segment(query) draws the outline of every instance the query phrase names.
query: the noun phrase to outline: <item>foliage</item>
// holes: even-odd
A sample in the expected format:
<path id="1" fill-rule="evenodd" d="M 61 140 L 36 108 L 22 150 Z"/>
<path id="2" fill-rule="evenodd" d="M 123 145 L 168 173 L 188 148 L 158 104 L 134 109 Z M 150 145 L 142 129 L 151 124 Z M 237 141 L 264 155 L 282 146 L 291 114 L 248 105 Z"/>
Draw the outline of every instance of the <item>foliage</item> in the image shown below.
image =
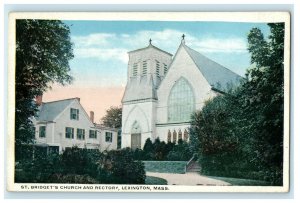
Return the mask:
<path id="1" fill-rule="evenodd" d="M 122 109 L 121 107 L 117 107 L 111 106 L 106 112 L 106 114 L 101 120 L 104 126 L 105 126 L 113 128 L 117 128 L 117 129 L 121 128 L 122 124 Z"/>
<path id="2" fill-rule="evenodd" d="M 138 149 L 137 148 L 134 152 L 134 158 L 137 160 L 144 160 L 171 161 L 171 160 L 178 161 L 185 161 L 189 160 L 192 156 L 192 152 L 188 143 L 183 141 L 182 139 L 178 140 L 178 144 L 175 144 L 170 142 L 166 143 L 158 138 L 156 138 L 153 143 L 149 137 L 145 142 L 143 149 L 144 150 Z"/>
<path id="3" fill-rule="evenodd" d="M 194 152 L 199 153 L 199 157 L 203 174 L 232 177 L 258 179 L 269 182 L 273 185 L 282 185 L 283 137 L 283 60 L 284 24 L 279 23 L 275 24 L 269 24 L 271 31 L 268 42 L 264 37 L 259 29 L 253 27 L 248 36 L 249 50 L 251 57 L 252 67 L 247 70 L 246 79 L 237 89 L 232 90 L 226 94 L 218 96 L 211 100 L 206 102 L 206 104 L 200 112 L 196 112 L 193 116 L 191 128 L 191 147 Z"/>
<path id="4" fill-rule="evenodd" d="M 16 95 L 15 126 L 16 158 L 17 160 L 22 153 L 18 150 L 25 144 L 31 143 L 34 136 L 34 129 L 30 118 L 35 115 L 37 108 L 33 101 L 36 96 L 41 94 L 49 88 L 50 88 L 52 83 L 57 82 L 64 85 L 71 82 L 72 78 L 69 74 L 70 69 L 69 62 L 73 57 L 73 53 L 72 44 L 70 40 L 70 32 L 69 27 L 59 20 L 16 20 L 16 68 L 15 85 Z"/>
<path id="5" fill-rule="evenodd" d="M 81 149 L 77 147 L 73 147 L 65 150 L 61 155 L 56 154 L 34 153 L 40 155 L 28 159 L 24 159 L 17 164 L 16 169 L 15 181 L 21 183 L 27 182 L 30 183 L 75 183 L 90 184 L 94 183 L 107 184 L 144 184 L 146 179 L 143 162 L 135 161 L 131 150 L 127 149 L 105 152 L 102 153 L 97 150 L 90 151 L 86 149 Z"/>
<path id="6" fill-rule="evenodd" d="M 111 172 L 110 183 L 119 184 L 144 184 L 145 182 L 146 175 L 145 174 L 143 162 L 134 160 L 131 149 L 127 148 L 123 149 L 114 151 L 109 151 L 107 155 L 111 163 L 111 167 L 110 172 Z"/>

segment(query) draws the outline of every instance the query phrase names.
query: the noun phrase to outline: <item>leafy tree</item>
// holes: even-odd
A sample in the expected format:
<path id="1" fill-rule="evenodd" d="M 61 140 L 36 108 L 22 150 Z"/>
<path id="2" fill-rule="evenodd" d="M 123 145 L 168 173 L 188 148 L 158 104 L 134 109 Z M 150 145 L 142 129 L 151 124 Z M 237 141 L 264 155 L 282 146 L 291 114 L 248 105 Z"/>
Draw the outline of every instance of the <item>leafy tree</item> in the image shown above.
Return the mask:
<path id="1" fill-rule="evenodd" d="M 117 129 L 121 128 L 122 124 L 122 109 L 121 107 L 117 107 L 111 106 L 106 112 L 106 114 L 101 120 L 105 126 L 113 128 L 117 128 Z"/>
<path id="2" fill-rule="evenodd" d="M 143 150 L 144 157 L 142 158 L 145 160 L 152 160 L 154 156 L 154 147 L 152 142 L 150 138 L 147 138 L 144 145 Z"/>
<path id="3" fill-rule="evenodd" d="M 284 42 L 284 24 L 280 23 L 269 24 L 271 33 L 268 40 L 265 39 L 261 31 L 257 28 L 253 28 L 248 35 L 248 49 L 251 55 L 251 60 L 252 66 L 247 70 L 246 79 L 238 88 L 207 102 L 201 111 L 196 113 L 193 117 L 191 129 L 191 135 L 192 149 L 199 154 L 203 172 L 212 175 L 237 176 L 247 178 L 256 178 L 265 180 L 269 182 L 273 185 L 282 185 L 283 145 L 283 110 L 284 82 L 283 78 L 284 68 L 283 64 Z"/>
<path id="4" fill-rule="evenodd" d="M 250 114 L 252 111 L 251 129 L 256 140 L 254 146 L 258 156 L 264 169 L 270 173 L 270 180 L 275 184 L 282 185 L 283 151 L 283 139 L 284 91 L 284 23 L 270 23 L 269 25 L 271 33 L 268 40 L 266 40 L 260 30 L 256 28 L 252 29 L 248 37 L 248 41 L 249 45 L 248 49 L 251 55 L 251 61 L 255 66 L 247 71 L 248 82 L 244 84 L 243 104 L 245 107 L 245 112 Z M 257 113 L 254 116 L 253 112 Z"/>
<path id="5" fill-rule="evenodd" d="M 72 78 L 69 74 L 70 69 L 69 62 L 73 57 L 73 53 L 72 44 L 70 40 L 70 32 L 69 27 L 59 20 L 16 20 L 16 67 L 15 86 L 16 94 L 15 133 L 16 149 L 18 149 L 22 143 L 30 143 L 34 137 L 34 129 L 31 122 L 30 117 L 34 116 L 37 108 L 33 101 L 36 96 L 41 94 L 49 88 L 56 82 L 63 85 L 71 82 Z"/>

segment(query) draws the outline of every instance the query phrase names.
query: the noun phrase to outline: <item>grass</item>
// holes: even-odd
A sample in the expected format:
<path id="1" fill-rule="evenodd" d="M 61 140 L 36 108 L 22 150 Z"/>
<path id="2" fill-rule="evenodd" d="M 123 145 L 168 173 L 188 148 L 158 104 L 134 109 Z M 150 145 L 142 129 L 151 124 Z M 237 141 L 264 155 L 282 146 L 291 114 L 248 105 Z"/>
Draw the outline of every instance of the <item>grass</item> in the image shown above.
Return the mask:
<path id="1" fill-rule="evenodd" d="M 225 177 L 208 176 L 207 177 L 216 179 L 224 181 L 230 183 L 231 185 L 238 186 L 268 186 L 271 185 L 267 182 L 258 180 L 246 179 L 233 178 Z"/>
<path id="2" fill-rule="evenodd" d="M 168 173 L 176 173 L 181 174 L 185 173 L 185 166 L 187 162 L 185 161 L 143 161 L 143 162 L 145 166 L 145 171 L 148 172 Z"/>
<path id="3" fill-rule="evenodd" d="M 156 177 L 150 176 L 146 176 L 145 184 L 150 185 L 167 185 L 167 181 L 164 179 Z"/>

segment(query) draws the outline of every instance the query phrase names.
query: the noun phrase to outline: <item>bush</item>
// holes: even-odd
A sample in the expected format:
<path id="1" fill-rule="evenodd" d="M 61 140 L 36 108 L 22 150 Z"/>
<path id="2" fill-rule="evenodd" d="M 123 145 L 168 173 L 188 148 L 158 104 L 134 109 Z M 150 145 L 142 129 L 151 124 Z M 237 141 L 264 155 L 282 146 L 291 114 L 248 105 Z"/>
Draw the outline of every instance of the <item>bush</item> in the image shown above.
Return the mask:
<path id="1" fill-rule="evenodd" d="M 110 182 L 108 183 L 123 184 L 144 184 L 145 182 L 146 174 L 145 176 L 144 165 L 141 161 L 138 161 L 134 160 L 131 149 L 127 148 L 122 150 L 110 151 L 108 152 L 107 156 L 111 163 L 111 173 Z"/>
<path id="2" fill-rule="evenodd" d="M 178 140 L 178 144 L 170 143 L 172 142 L 165 143 L 164 141 L 160 141 L 160 139 L 159 138 L 155 139 L 153 143 L 152 142 L 150 138 L 148 138 L 145 143 L 143 150 L 137 149 L 134 153 L 134 158 L 137 160 L 141 160 L 162 161 L 185 161 L 189 160 L 192 156 L 192 152 L 187 142 L 184 142 L 182 139 Z"/>
<path id="3" fill-rule="evenodd" d="M 108 184 L 145 184 L 145 172 L 143 163 L 139 161 L 135 161 L 133 152 L 129 149 L 127 149 L 112 151 L 102 153 L 96 150 L 90 151 L 86 149 L 81 149 L 77 147 L 66 149 L 62 155 L 55 154 L 37 155 L 33 158 L 20 161 L 16 166 L 15 175 L 15 182 L 22 183 L 72 183 L 91 184 L 95 183 Z"/>

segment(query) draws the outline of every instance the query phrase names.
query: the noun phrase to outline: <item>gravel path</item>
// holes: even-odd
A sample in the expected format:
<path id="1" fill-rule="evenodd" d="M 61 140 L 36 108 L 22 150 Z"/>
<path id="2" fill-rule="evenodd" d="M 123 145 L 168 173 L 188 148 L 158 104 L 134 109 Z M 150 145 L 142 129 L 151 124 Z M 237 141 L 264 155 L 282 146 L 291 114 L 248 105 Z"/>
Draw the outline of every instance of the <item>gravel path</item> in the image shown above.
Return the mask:
<path id="1" fill-rule="evenodd" d="M 170 185 L 198 185 L 211 186 L 209 185 L 218 186 L 223 186 L 230 185 L 230 184 L 224 181 L 214 179 L 206 177 L 200 175 L 196 172 L 189 172 L 185 174 L 162 173 L 151 172 L 146 172 L 146 175 L 149 176 L 158 177 L 167 180 L 169 186 Z"/>

